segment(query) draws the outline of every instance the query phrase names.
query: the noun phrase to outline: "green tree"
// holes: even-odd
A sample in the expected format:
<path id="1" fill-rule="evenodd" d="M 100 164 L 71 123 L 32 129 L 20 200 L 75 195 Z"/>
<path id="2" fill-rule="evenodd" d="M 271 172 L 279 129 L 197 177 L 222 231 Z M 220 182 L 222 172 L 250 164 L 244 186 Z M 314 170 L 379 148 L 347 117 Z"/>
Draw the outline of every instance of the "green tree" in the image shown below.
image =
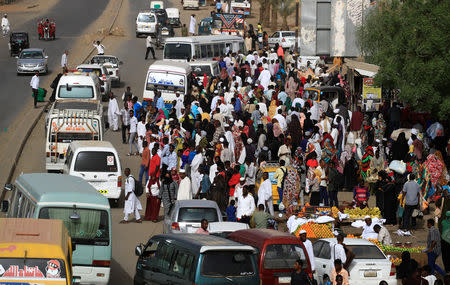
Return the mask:
<path id="1" fill-rule="evenodd" d="M 282 25 L 282 29 L 287 30 L 289 29 L 287 22 L 287 19 L 294 11 L 295 13 L 294 0 L 281 0 L 280 13 L 283 19 Z"/>
<path id="2" fill-rule="evenodd" d="M 369 13 L 358 32 L 358 41 L 366 61 L 379 65 L 380 69 L 375 78 L 375 83 L 386 88 L 400 88 L 399 99 L 407 103 L 418 111 L 425 111 L 437 116 L 441 119 L 448 119 L 450 108 L 450 34 L 449 26 L 450 20 L 450 0 L 388 0 L 379 2 L 378 7 L 374 7 Z"/>

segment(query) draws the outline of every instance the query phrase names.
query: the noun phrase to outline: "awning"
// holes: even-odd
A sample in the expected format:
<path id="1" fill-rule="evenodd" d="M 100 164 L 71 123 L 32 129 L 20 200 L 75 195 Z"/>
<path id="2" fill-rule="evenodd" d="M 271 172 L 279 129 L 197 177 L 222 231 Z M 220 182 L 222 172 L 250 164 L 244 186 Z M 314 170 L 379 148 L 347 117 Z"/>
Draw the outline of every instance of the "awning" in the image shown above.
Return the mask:
<path id="1" fill-rule="evenodd" d="M 378 73 L 376 72 L 370 71 L 358 68 L 355 68 L 355 72 L 356 70 L 360 75 L 369 77 L 373 77 Z"/>

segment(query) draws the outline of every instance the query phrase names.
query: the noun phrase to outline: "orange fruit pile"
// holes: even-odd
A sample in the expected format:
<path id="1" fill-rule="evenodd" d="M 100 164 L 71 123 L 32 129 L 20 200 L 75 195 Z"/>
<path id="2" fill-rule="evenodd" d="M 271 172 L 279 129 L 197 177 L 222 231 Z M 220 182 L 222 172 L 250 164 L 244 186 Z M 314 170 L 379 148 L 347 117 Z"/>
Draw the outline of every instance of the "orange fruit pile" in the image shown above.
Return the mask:
<path id="1" fill-rule="evenodd" d="M 325 224 L 318 224 L 313 222 L 309 222 L 307 223 L 302 225 L 298 227 L 296 231 L 293 233 L 298 237 L 299 237 L 299 233 L 301 230 L 305 230 L 307 235 L 307 238 L 333 238 L 334 236 L 329 225 Z"/>

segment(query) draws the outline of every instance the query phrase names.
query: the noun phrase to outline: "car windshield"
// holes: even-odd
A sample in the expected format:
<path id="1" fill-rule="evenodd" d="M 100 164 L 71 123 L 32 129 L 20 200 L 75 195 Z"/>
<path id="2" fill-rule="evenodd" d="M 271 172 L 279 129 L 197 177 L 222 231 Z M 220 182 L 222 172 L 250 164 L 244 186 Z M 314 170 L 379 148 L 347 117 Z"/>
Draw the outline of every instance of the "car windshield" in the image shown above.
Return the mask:
<path id="1" fill-rule="evenodd" d="M 73 242 L 78 244 L 97 245 L 109 245 L 109 226 L 108 213 L 102 210 L 75 208 L 46 208 L 41 208 L 39 215 L 39 219 L 55 219 L 62 220 L 70 235 Z"/>
<path id="2" fill-rule="evenodd" d="M 43 53 L 40 51 L 22 51 L 21 56 L 20 54 L 20 59 L 43 59 L 44 57 Z"/>
<path id="3" fill-rule="evenodd" d="M 197 76 L 204 76 L 205 73 L 207 76 L 211 76 L 211 67 L 208 65 L 191 65 L 193 73 Z"/>
<path id="4" fill-rule="evenodd" d="M 59 97 L 62 98 L 94 98 L 94 93 L 93 88 L 92 86 L 74 85 L 68 85 L 68 90 L 66 85 L 61 85 L 59 88 Z"/>
<path id="5" fill-rule="evenodd" d="M 27 40 L 27 35 L 25 34 L 12 34 L 11 37 L 12 40 L 15 41 L 21 40 L 22 41 Z"/>
<path id="6" fill-rule="evenodd" d="M 191 46 L 190 44 L 170 43 L 166 43 L 164 47 L 164 59 L 190 59 L 192 56 L 191 50 Z"/>
<path id="7" fill-rule="evenodd" d="M 239 277 L 251 276 L 255 274 L 255 265 L 251 256 L 253 253 L 249 251 L 208 251 L 203 254 L 203 259 L 201 267 L 201 274 L 205 276 L 215 276 L 219 277 L 228 276 L 241 276 Z"/>
<path id="8" fill-rule="evenodd" d="M 47 284 L 55 282 L 59 284 L 58 282 L 64 281 L 64 285 L 66 282 L 67 274 L 65 261 L 63 259 L 47 258 L 30 258 L 26 257 L 16 258 L 10 258 L 2 257 L 0 260 L 0 284 L 31 284 L 29 283 L 22 283 L 24 279 L 32 279 L 34 284 L 41 284 L 41 282 L 45 282 Z M 9 279 L 14 283 L 8 283 Z M 7 281 L 5 283 L 1 281 Z"/>
<path id="9" fill-rule="evenodd" d="M 81 67 L 76 68 L 80 71 L 84 72 L 93 73 L 97 75 L 99 77 L 100 77 L 104 74 L 103 73 L 101 68 L 95 68 Z"/>
<path id="10" fill-rule="evenodd" d="M 347 246 L 355 255 L 354 259 L 387 259 L 377 246 L 373 245 L 347 245 Z"/>
<path id="11" fill-rule="evenodd" d="M 216 222 L 218 221 L 218 217 L 216 208 L 193 208 L 183 207 L 179 209 L 178 218 L 178 222 L 191 222 L 200 223 L 202 219 L 205 219 L 209 221 L 207 222 Z"/>
<path id="12" fill-rule="evenodd" d="M 93 57 L 91 61 L 91 63 L 96 64 L 102 64 L 107 63 L 118 64 L 118 59 L 115 57 L 101 56 L 103 57 Z"/>
<path id="13" fill-rule="evenodd" d="M 306 260 L 306 256 L 304 252 L 302 247 L 298 244 L 271 244 L 266 247 L 266 252 L 264 258 L 264 268 L 269 269 L 289 269 L 293 268 L 294 264 L 297 259 L 303 260 L 304 264 L 304 268 L 308 266 Z"/>
<path id="14" fill-rule="evenodd" d="M 282 32 L 282 37 L 295 37 L 295 32 Z"/>
<path id="15" fill-rule="evenodd" d="M 138 22 L 141 22 L 152 23 L 156 22 L 156 17 L 154 15 L 148 14 L 139 14 L 138 18 Z"/>
<path id="16" fill-rule="evenodd" d="M 111 152 L 91 151 L 83 151 L 79 152 L 76 158 L 74 169 L 77 172 L 117 172 L 117 163 L 115 155 Z"/>

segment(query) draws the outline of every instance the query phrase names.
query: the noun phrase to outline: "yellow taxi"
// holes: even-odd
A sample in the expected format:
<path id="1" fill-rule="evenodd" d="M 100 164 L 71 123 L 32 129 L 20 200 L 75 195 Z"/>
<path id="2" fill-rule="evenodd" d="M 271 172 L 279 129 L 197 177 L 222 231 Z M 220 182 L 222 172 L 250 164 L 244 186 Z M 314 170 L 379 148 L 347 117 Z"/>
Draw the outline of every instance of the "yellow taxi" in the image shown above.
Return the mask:
<path id="1" fill-rule="evenodd" d="M 25 284 L 29 285 L 33 284 L 46 285 L 68 285 L 77 284 L 77 280 L 72 280 L 72 261 L 71 263 L 72 251 L 71 240 L 67 230 L 62 220 L 50 220 L 15 218 L 0 219 L 0 284 Z"/>

